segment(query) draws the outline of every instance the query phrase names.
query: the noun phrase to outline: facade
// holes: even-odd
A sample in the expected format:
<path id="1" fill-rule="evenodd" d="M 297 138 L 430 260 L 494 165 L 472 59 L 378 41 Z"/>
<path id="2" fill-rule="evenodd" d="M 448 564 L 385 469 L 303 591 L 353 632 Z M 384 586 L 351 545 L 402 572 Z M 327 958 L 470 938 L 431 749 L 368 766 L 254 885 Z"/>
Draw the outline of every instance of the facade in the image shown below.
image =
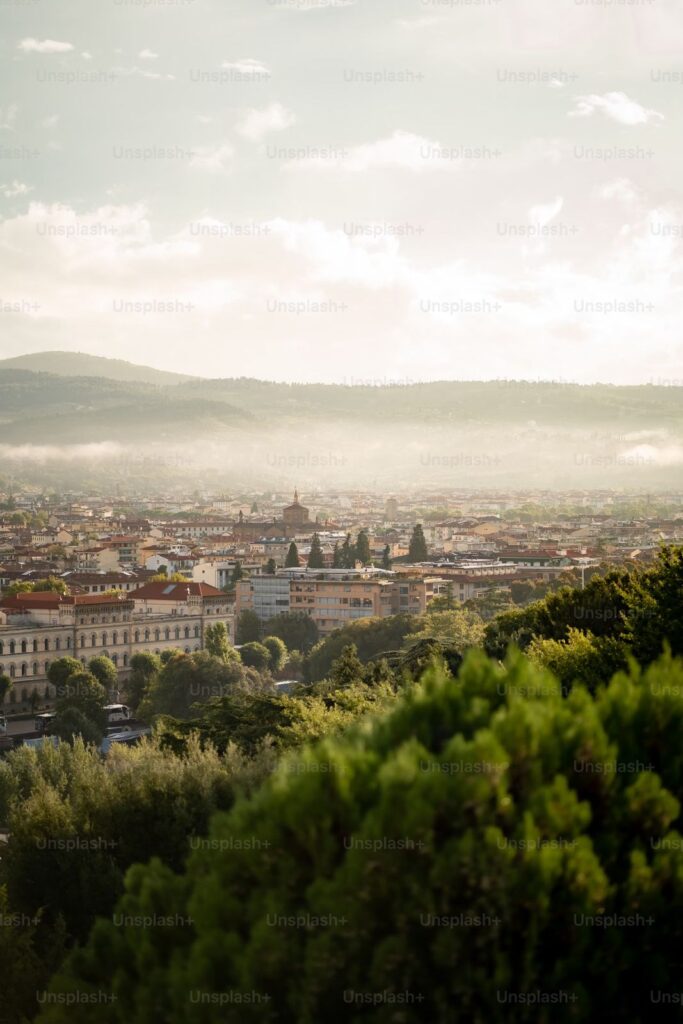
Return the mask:
<path id="1" fill-rule="evenodd" d="M 286 612 L 308 616 L 314 620 L 321 636 L 324 637 L 353 620 L 371 617 L 384 617 L 406 612 L 417 615 L 424 613 L 433 598 L 446 592 L 447 582 L 437 577 L 409 579 L 378 570 L 318 570 L 293 569 L 279 571 L 274 575 L 260 575 L 238 583 L 236 589 L 235 615 L 246 609 L 252 609 L 264 623 L 277 614 Z"/>
<path id="2" fill-rule="evenodd" d="M 230 639 L 234 634 L 232 609 L 225 594 L 205 584 L 167 584 L 163 582 L 148 584 L 128 594 L 94 594 L 66 596 L 50 592 L 21 594 L 5 599 L 0 605 L 0 674 L 7 674 L 15 684 L 5 704 L 25 703 L 35 689 L 41 699 L 53 696 L 46 676 L 51 660 L 66 656 L 77 658 L 85 665 L 92 658 L 101 655 L 110 657 L 122 675 L 128 671 L 131 657 L 140 652 L 159 653 L 166 649 L 177 647 L 189 654 L 203 648 L 205 627 L 219 621 L 225 622 Z"/>

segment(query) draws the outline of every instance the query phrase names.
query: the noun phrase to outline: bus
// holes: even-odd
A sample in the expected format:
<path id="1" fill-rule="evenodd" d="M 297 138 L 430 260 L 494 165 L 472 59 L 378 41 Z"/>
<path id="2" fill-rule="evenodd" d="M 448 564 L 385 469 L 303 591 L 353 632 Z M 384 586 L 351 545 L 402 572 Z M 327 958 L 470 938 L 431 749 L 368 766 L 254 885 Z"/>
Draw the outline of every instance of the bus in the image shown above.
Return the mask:
<path id="1" fill-rule="evenodd" d="M 128 721 L 131 717 L 131 715 L 129 707 L 123 704 L 109 704 L 104 707 L 108 717 L 108 724 L 111 725 L 115 723 Z"/>

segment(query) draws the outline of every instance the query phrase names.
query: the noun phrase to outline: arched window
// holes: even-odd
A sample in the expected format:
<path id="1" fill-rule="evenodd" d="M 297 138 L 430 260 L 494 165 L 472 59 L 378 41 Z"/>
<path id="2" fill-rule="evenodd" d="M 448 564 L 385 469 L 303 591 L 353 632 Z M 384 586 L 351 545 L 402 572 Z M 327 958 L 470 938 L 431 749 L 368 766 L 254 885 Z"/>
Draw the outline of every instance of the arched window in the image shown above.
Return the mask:
<path id="1" fill-rule="evenodd" d="M 190 648 L 186 646 L 184 650 L 186 654 L 190 654 Z"/>
<path id="2" fill-rule="evenodd" d="M 114 665 L 118 666 L 118 654 L 114 652 L 111 656 L 111 659 Z"/>
<path id="3" fill-rule="evenodd" d="M 150 631 L 149 629 L 145 629 L 145 632 L 144 637 L 145 641 L 149 641 L 150 637 Z"/>
<path id="4" fill-rule="evenodd" d="M 200 636 L 200 629 L 199 625 L 195 625 L 194 630 L 194 634 L 195 638 Z"/>
<path id="5" fill-rule="evenodd" d="M 118 632 L 114 631 L 112 635 L 112 645 L 115 646 L 118 644 Z"/>
<path id="6" fill-rule="evenodd" d="M 61 640 L 58 636 L 55 639 L 55 648 L 58 652 L 61 648 Z"/>
<path id="7" fill-rule="evenodd" d="M 167 641 L 170 640 L 170 629 L 167 627 L 165 630 L 165 638 Z"/>
<path id="8" fill-rule="evenodd" d="M 4 655 L 4 641 L 0 640 L 0 656 Z"/>
<path id="9" fill-rule="evenodd" d="M 175 629 L 175 640 L 180 639 L 180 628 L 176 626 Z"/>
<path id="10" fill-rule="evenodd" d="M 91 646 L 94 647 L 97 645 L 97 637 L 95 633 L 94 633 L 92 634 L 91 635 Z"/>
<path id="11" fill-rule="evenodd" d="M 134 633 L 134 637 L 135 643 L 138 643 L 140 639 L 140 634 L 139 630 L 136 629 Z"/>
<path id="12" fill-rule="evenodd" d="M 184 630 L 184 635 L 186 639 L 189 638 L 190 634 L 190 630 L 188 626 L 186 626 Z"/>
<path id="13" fill-rule="evenodd" d="M 21 641 L 21 653 L 27 653 L 27 642 L 25 639 Z"/>
<path id="14" fill-rule="evenodd" d="M 36 676 L 39 674 L 39 666 L 37 662 L 34 662 L 32 672 L 33 670 L 33 675 Z"/>
<path id="15" fill-rule="evenodd" d="M 15 640 L 11 640 L 9 644 L 9 651 L 10 655 L 14 655 L 16 652 L 16 644 Z"/>
<path id="16" fill-rule="evenodd" d="M 128 632 L 126 631 L 124 631 L 123 636 L 123 643 L 126 644 L 128 643 Z"/>
<path id="17" fill-rule="evenodd" d="M 26 663 L 22 663 L 21 666 L 21 676 L 23 677 L 27 676 L 28 672 L 28 667 Z"/>
<path id="18" fill-rule="evenodd" d="M 10 664 L 9 669 L 9 677 L 14 678 L 16 674 L 16 669 L 14 664 Z"/>
<path id="19" fill-rule="evenodd" d="M 49 638 L 45 638 L 44 643 L 44 650 L 49 652 L 50 648 L 50 642 Z"/>
<path id="20" fill-rule="evenodd" d="M 38 650 L 38 640 L 34 638 L 33 643 L 33 651 L 35 654 Z"/>
<path id="21" fill-rule="evenodd" d="M 80 646 L 81 648 L 85 646 L 85 637 L 86 636 L 82 635 L 80 637 Z"/>
<path id="22" fill-rule="evenodd" d="M 45 673 L 46 675 L 50 666 L 50 661 L 46 659 L 44 669 L 45 667 Z"/>
<path id="23" fill-rule="evenodd" d="M 71 636 L 67 637 L 66 644 L 67 649 L 71 649 Z"/>
<path id="24" fill-rule="evenodd" d="M 159 641 L 160 637 L 160 631 L 157 627 L 155 630 L 155 640 L 158 641 Z"/>
<path id="25" fill-rule="evenodd" d="M 123 666 L 127 668 L 128 662 L 128 654 L 124 652 L 123 657 Z"/>

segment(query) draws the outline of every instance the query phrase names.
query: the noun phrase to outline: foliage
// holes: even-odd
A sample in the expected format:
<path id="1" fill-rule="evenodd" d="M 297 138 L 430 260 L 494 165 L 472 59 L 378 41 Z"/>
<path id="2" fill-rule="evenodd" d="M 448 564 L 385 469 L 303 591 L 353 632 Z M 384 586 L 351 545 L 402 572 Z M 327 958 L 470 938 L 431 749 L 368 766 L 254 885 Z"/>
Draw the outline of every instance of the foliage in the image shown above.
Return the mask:
<path id="1" fill-rule="evenodd" d="M 260 671 L 265 671 L 271 666 L 271 657 L 269 649 L 263 644 L 259 642 L 251 642 L 241 647 L 239 653 L 241 660 L 244 665 L 254 668 Z"/>
<path id="2" fill-rule="evenodd" d="M 423 562 L 428 560 L 428 551 L 426 542 L 421 524 L 416 524 L 413 530 L 409 544 L 408 562 Z"/>
<path id="3" fill-rule="evenodd" d="M 404 644 L 411 644 L 418 640 L 434 638 L 462 653 L 468 648 L 481 646 L 484 638 L 484 624 L 479 616 L 474 612 L 467 609 L 459 608 L 452 611 L 432 611 L 430 608 L 420 620 L 420 628 L 405 637 Z"/>
<path id="4" fill-rule="evenodd" d="M 204 648 L 211 655 L 224 662 L 232 660 L 238 660 L 237 653 L 230 643 L 226 625 L 222 622 L 216 622 L 206 627 L 204 637 Z"/>
<path id="5" fill-rule="evenodd" d="M 80 735 L 83 729 L 89 741 L 98 744 L 105 735 L 107 726 L 107 713 L 104 709 L 108 699 L 107 691 L 93 674 L 82 669 L 69 676 L 55 705 L 55 718 L 53 722 L 53 733 L 66 741 Z"/>
<path id="6" fill-rule="evenodd" d="M 316 531 L 313 535 L 307 564 L 308 568 L 320 569 L 324 567 L 324 560 L 322 548 L 318 533 Z"/>
<path id="7" fill-rule="evenodd" d="M 529 1022 L 649 1019 L 653 992 L 675 993 L 680 990 L 683 857 L 681 802 L 683 795 L 683 665 L 666 656 L 643 672 L 635 666 L 592 696 L 581 686 L 563 698 L 558 681 L 517 654 L 500 667 L 477 652 L 469 655 L 457 680 L 434 669 L 387 714 L 290 756 L 258 792 L 213 819 L 209 844 L 193 853 L 179 875 L 155 861 L 130 873 L 118 912 L 136 917 L 159 907 L 192 919 L 192 928 L 146 929 L 99 920 L 86 946 L 72 955 L 53 983 L 53 993 L 106 990 L 117 996 L 105 1011 L 109 1023 L 154 1018 L 175 1024 L 189 1020 L 260 1021 L 303 1022 L 326 1020 Z M 197 1007 L 188 1018 L 187 993 L 264 992 L 268 1004 Z M 88 1007 L 53 1002 L 41 1014 L 43 1024 L 92 1020 Z M 380 1002 L 349 1009 L 349 993 L 380 993 Z M 562 994 L 559 1007 L 538 1004 L 538 994 Z M 406 992 L 420 997 L 405 1006 Z"/>
<path id="8" fill-rule="evenodd" d="M 261 635 L 261 623 L 257 614 L 252 609 L 243 609 L 237 620 L 235 632 L 236 634 L 235 642 L 239 645 L 259 640 Z"/>
<path id="9" fill-rule="evenodd" d="M 289 547 L 285 562 L 285 568 L 297 568 L 300 564 L 297 545 L 292 541 Z"/>
<path id="10" fill-rule="evenodd" d="M 323 680 L 328 674 L 334 661 L 341 656 L 343 649 L 350 644 L 355 645 L 360 660 L 365 663 L 401 646 L 404 639 L 409 633 L 417 628 L 419 620 L 411 615 L 403 614 L 380 618 L 366 618 L 353 621 L 335 631 L 328 637 L 320 641 L 311 651 L 306 660 L 305 668 L 306 678 L 310 681 Z"/>
<path id="11" fill-rule="evenodd" d="M 316 623 L 308 615 L 293 613 L 280 613 L 266 623 L 265 631 L 267 635 L 279 637 L 285 644 L 288 650 L 297 650 L 305 653 L 310 650 L 317 641 L 319 635 Z"/>
<path id="12" fill-rule="evenodd" d="M 282 670 L 285 666 L 288 656 L 287 648 L 284 642 L 280 637 L 274 636 L 269 636 L 264 638 L 263 645 L 267 650 L 270 656 L 269 666 L 272 672 L 276 673 Z"/>
<path id="13" fill-rule="evenodd" d="M 116 667 L 112 660 L 105 656 L 96 656 L 89 661 L 88 666 L 89 671 L 101 684 L 108 691 L 118 689 L 118 672 Z"/>
<path id="14" fill-rule="evenodd" d="M 137 713 L 143 720 L 148 721 L 159 715 L 167 715 L 183 719 L 190 718 L 193 705 L 203 703 L 222 694 L 243 682 L 246 678 L 245 667 L 237 660 L 221 661 L 204 650 L 190 654 L 180 653 L 170 659 L 152 679 L 146 691 L 145 697 Z"/>

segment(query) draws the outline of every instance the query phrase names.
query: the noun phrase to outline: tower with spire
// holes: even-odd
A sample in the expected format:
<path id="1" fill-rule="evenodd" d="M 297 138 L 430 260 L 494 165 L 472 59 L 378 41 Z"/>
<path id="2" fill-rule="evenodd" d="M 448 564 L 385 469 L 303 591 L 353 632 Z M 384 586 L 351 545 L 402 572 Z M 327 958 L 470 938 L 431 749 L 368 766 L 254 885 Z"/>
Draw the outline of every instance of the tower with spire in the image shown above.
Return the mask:
<path id="1" fill-rule="evenodd" d="M 300 504 L 298 492 L 298 488 L 295 488 L 293 503 L 283 509 L 282 515 L 285 526 L 297 528 L 306 526 L 310 523 L 309 516 L 309 509 Z"/>

